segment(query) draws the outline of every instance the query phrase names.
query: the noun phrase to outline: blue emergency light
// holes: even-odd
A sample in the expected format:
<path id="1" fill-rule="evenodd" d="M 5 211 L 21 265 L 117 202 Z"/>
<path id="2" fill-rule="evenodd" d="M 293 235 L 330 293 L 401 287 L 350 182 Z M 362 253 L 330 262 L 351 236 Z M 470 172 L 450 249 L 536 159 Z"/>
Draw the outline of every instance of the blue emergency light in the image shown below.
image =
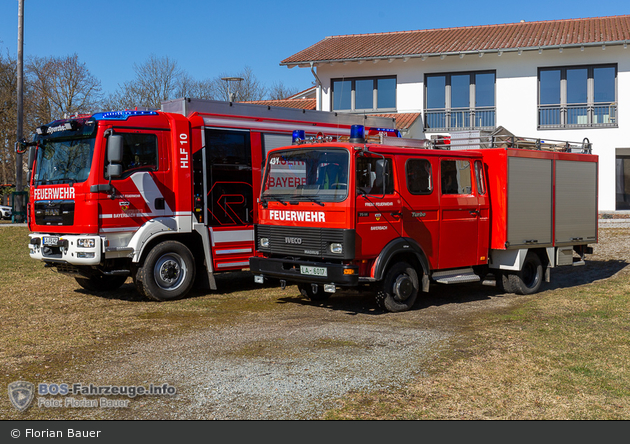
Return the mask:
<path id="1" fill-rule="evenodd" d="M 351 126 L 349 142 L 352 143 L 365 143 L 365 127 L 362 125 L 353 125 Z"/>
<path id="2" fill-rule="evenodd" d="M 135 116 L 148 116 L 157 115 L 157 111 L 135 110 L 126 110 L 124 111 L 116 111 L 100 113 L 94 114 L 93 118 L 96 120 L 126 120 L 130 117 Z"/>
<path id="3" fill-rule="evenodd" d="M 292 134 L 292 144 L 299 144 L 304 142 L 305 140 L 305 131 L 303 130 L 294 130 Z"/>

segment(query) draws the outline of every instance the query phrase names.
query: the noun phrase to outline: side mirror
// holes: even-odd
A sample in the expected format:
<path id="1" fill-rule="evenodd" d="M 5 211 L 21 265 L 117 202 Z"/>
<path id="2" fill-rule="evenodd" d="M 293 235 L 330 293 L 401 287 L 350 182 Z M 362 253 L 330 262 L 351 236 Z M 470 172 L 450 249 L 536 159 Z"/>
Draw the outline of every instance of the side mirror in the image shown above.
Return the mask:
<path id="1" fill-rule="evenodd" d="M 114 164 L 110 163 L 107 167 L 107 173 L 108 177 L 110 180 L 122 176 L 122 166 L 119 162 L 118 164 Z"/>
<path id="2" fill-rule="evenodd" d="M 24 138 L 20 140 L 15 142 L 15 151 L 17 154 L 21 154 L 25 153 L 30 145 L 30 143 Z"/>
<path id="3" fill-rule="evenodd" d="M 123 144 L 123 137 L 120 135 L 110 135 L 108 139 L 108 151 L 107 151 L 110 164 L 119 164 L 122 162 Z"/>

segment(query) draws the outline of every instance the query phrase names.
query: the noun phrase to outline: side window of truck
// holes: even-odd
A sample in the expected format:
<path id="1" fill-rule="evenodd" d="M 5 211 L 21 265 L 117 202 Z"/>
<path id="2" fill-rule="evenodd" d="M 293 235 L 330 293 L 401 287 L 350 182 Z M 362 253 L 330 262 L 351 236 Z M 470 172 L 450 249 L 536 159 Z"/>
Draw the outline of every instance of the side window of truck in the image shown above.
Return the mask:
<path id="1" fill-rule="evenodd" d="M 466 160 L 441 160 L 441 191 L 443 195 L 454 194 L 472 194 L 472 182 L 470 161 Z"/>
<path id="2" fill-rule="evenodd" d="M 432 193 L 433 188 L 432 171 L 431 165 L 429 161 L 425 159 L 409 159 L 406 164 L 406 169 L 407 187 L 410 193 L 415 195 L 428 194 Z"/>
<path id="3" fill-rule="evenodd" d="M 394 190 L 392 160 L 391 158 L 369 157 L 358 157 L 356 163 L 356 184 L 357 194 L 369 194 L 374 195 L 393 194 Z"/>
<path id="4" fill-rule="evenodd" d="M 125 178 L 138 171 L 154 171 L 158 169 L 158 142 L 156 134 L 140 133 L 116 133 L 123 136 L 123 156 L 122 160 L 123 172 L 121 178 Z M 106 170 L 109 160 L 106 152 L 105 157 L 105 170 Z M 105 177 L 107 176 L 105 171 Z"/>
<path id="5" fill-rule="evenodd" d="M 477 160 L 475 163 L 475 172 L 478 194 L 481 195 L 485 195 L 486 193 L 485 179 L 483 165 L 481 161 Z"/>

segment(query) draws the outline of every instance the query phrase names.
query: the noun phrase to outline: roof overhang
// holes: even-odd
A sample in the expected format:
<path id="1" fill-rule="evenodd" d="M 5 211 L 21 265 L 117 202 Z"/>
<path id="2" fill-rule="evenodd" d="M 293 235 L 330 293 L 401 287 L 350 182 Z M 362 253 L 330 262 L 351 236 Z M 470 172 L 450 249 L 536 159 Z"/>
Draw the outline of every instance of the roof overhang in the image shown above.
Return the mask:
<path id="1" fill-rule="evenodd" d="M 286 66 L 290 69 L 295 67 L 308 68 L 315 66 L 327 64 L 331 65 L 339 63 L 345 64 L 355 62 L 360 64 L 365 63 L 393 62 L 395 60 L 402 60 L 406 62 L 411 59 L 418 59 L 423 60 L 438 57 L 442 59 L 448 56 L 458 56 L 461 58 L 468 55 L 482 57 L 487 54 L 496 54 L 500 56 L 504 53 L 511 53 L 536 52 L 540 53 L 553 50 L 562 51 L 565 49 L 576 49 L 595 48 L 599 47 L 605 50 L 609 46 L 623 46 L 626 50 L 628 46 L 628 40 L 620 41 L 596 42 L 574 44 L 538 46 L 533 47 L 499 48 L 474 50 L 451 52 L 445 52 L 381 56 L 352 58 L 330 59 L 280 63 L 280 66 Z"/>

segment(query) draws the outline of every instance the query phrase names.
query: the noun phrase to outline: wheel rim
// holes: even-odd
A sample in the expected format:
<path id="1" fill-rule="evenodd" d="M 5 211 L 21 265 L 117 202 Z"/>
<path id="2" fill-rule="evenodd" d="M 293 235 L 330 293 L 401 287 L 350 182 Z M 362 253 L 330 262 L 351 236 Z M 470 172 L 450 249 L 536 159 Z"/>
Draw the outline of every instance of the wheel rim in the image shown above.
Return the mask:
<path id="1" fill-rule="evenodd" d="M 403 302 L 407 299 L 412 295 L 414 289 L 412 280 L 406 275 L 399 275 L 394 283 L 393 290 L 394 298 L 396 301 Z"/>
<path id="2" fill-rule="evenodd" d="M 162 289 L 169 291 L 174 290 L 181 286 L 187 273 L 187 269 L 184 260 L 178 254 L 172 253 L 161 256 L 154 268 L 154 275 L 156 284 Z"/>
<path id="3" fill-rule="evenodd" d="M 535 264 L 531 262 L 527 262 L 523 268 L 523 282 L 528 288 L 532 288 L 537 284 L 539 277 L 537 272 L 537 268 Z"/>

